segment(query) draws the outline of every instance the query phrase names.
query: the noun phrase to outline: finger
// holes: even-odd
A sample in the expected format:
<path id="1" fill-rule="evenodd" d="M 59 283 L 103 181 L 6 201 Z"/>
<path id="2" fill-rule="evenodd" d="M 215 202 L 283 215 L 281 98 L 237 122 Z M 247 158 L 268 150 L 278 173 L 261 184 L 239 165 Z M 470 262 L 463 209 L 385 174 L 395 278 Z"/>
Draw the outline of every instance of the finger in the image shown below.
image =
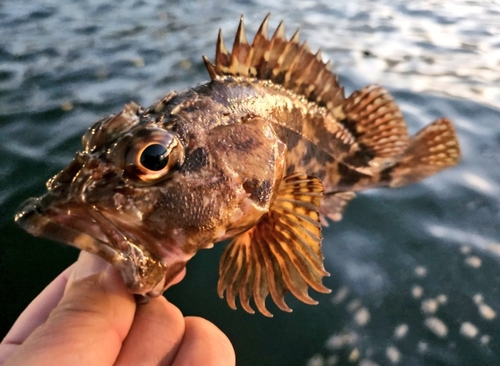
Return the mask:
<path id="1" fill-rule="evenodd" d="M 184 318 L 179 309 L 169 302 L 163 297 L 153 298 L 149 303 L 138 305 L 133 323 L 129 333 L 123 344 L 122 348 L 115 365 L 158 365 L 164 362 L 169 366 L 176 355 L 184 334 Z"/>
<path id="2" fill-rule="evenodd" d="M 226 335 L 213 324 L 205 319 L 197 317 L 185 317 L 185 334 L 172 366 L 189 366 L 193 365 L 216 366 L 235 366 L 235 354 L 232 345 Z M 161 365 L 171 365 L 166 362 Z"/>
<path id="3" fill-rule="evenodd" d="M 68 365 L 77 363 L 91 365 L 111 365 L 115 361 L 124 340 L 131 326 L 136 306 L 133 296 L 128 292 L 118 272 L 112 268 L 99 258 L 85 252 L 79 259 L 59 305 L 52 312 L 45 323 L 35 330 L 7 361 L 5 365 Z M 94 270 L 100 267 L 107 269 L 88 276 L 89 269 Z"/>
<path id="4" fill-rule="evenodd" d="M 0 363 L 9 357 L 16 347 L 23 343 L 30 334 L 37 328 L 46 321 L 51 311 L 57 306 L 63 295 L 68 278 L 73 270 L 74 264 L 65 270 L 44 289 L 28 306 L 18 318 L 0 345 Z"/>
<path id="5" fill-rule="evenodd" d="M 132 326 L 125 340 L 115 365 L 131 365 L 146 364 L 157 365 L 164 361 L 170 365 L 176 354 L 184 333 L 184 318 L 179 309 L 162 297 L 150 299 L 149 303 L 138 305 Z M 166 286 L 168 288 L 180 282 L 186 274 L 185 268 L 177 275 L 171 283 Z M 145 338 L 149 341 L 144 342 Z M 141 347 L 136 346 L 140 343 Z"/>

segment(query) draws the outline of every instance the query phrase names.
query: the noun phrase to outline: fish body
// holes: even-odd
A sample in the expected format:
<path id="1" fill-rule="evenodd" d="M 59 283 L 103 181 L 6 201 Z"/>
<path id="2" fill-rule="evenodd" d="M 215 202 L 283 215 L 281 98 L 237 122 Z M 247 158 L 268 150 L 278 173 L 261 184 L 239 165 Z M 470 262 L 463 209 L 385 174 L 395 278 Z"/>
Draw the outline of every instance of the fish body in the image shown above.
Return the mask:
<path id="1" fill-rule="evenodd" d="M 183 269 L 187 261 L 199 250 L 226 239 L 232 239 L 221 259 L 218 292 L 235 309 L 235 297 L 239 296 L 243 308 L 251 313 L 250 297 L 261 314 L 271 316 L 265 305 L 266 296 L 270 295 L 280 309 L 290 311 L 283 297 L 287 291 L 306 303 L 316 303 L 308 294 L 309 287 L 321 292 L 330 292 L 322 283 L 325 272 L 321 250 L 321 224 L 341 219 L 344 208 L 357 191 L 380 186 L 396 187 L 418 181 L 458 162 L 460 151 L 451 122 L 443 117 L 410 138 L 401 112 L 387 91 L 374 84 L 346 97 L 335 76 L 318 54 L 312 54 L 305 43 L 299 44 L 297 33 L 287 41 L 281 23 L 272 38 L 267 38 L 267 16 L 251 44 L 247 43 L 242 20 L 237 32 L 232 52 L 228 52 L 219 33 L 214 65 L 204 58 L 211 81 L 182 92 L 172 92 L 147 109 L 130 102 L 121 113 L 100 119 L 83 135 L 82 148 L 70 164 L 47 183 L 47 194 L 27 200 L 16 216 L 16 221 L 30 233 L 54 239 L 100 255 L 118 268 L 131 292 L 148 297 L 161 295 L 169 281 Z"/>

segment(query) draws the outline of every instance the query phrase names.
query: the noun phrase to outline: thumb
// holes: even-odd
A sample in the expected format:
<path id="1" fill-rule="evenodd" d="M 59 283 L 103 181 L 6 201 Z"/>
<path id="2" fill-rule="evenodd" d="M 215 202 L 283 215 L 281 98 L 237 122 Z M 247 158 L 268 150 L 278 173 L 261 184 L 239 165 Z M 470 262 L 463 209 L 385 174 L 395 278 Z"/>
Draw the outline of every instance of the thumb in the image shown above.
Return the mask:
<path id="1" fill-rule="evenodd" d="M 65 292 L 59 304 L 51 313 L 46 322 L 33 332 L 4 365 L 60 365 L 69 364 L 112 365 L 119 353 L 121 345 L 131 326 L 136 306 L 133 296 L 126 289 L 118 272 L 103 260 L 89 253 L 82 252 L 68 281 Z"/>

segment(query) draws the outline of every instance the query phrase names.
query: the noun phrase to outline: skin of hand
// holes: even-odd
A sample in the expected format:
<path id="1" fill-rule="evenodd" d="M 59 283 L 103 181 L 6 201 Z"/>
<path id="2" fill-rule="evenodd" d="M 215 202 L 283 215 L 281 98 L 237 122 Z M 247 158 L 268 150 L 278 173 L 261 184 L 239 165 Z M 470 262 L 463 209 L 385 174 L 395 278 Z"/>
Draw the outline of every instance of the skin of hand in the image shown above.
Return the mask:
<path id="1" fill-rule="evenodd" d="M 126 288 L 118 272 L 103 260 L 91 254 L 82 252 L 77 262 L 60 274 L 22 313 L 0 345 L 0 365 L 7 366 L 40 365 L 163 365 L 184 366 L 189 365 L 224 366 L 235 365 L 235 352 L 229 340 L 213 323 L 198 317 L 184 317 L 179 309 L 162 297 L 154 298 L 146 304 L 138 304 Z M 185 273 L 183 272 L 170 285 L 181 281 Z"/>

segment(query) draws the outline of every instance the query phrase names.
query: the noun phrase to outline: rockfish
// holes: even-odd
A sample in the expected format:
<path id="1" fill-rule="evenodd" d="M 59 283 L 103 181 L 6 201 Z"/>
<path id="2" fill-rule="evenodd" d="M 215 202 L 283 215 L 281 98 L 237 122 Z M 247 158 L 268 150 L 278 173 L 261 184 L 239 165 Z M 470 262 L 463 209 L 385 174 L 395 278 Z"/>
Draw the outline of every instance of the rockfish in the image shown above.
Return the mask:
<path id="1" fill-rule="evenodd" d="M 320 52 L 313 54 L 305 42 L 300 44 L 298 31 L 287 41 L 282 22 L 272 37 L 268 37 L 268 15 L 250 44 L 247 40 L 241 19 L 231 52 L 227 50 L 219 31 L 214 64 L 203 57 L 210 78 L 210 82 L 179 92 L 172 92 L 146 109 L 132 102 L 119 113 L 99 119 L 83 136 L 83 145 L 69 165 L 47 182 L 47 194 L 26 201 L 16 216 L 17 222 L 31 234 L 50 238 L 101 256 L 117 268 L 131 292 L 147 298 L 161 295 L 167 283 L 180 272 L 199 249 L 210 248 L 216 243 L 232 238 L 221 258 L 218 291 L 234 309 L 236 295 L 245 311 L 254 312 L 249 302 L 252 297 L 256 308 L 264 315 L 271 316 L 264 303 L 268 294 L 281 310 L 291 311 L 283 299 L 287 291 L 308 305 L 318 303 L 308 295 L 309 287 L 324 294 L 330 292 L 321 282 L 328 273 L 323 266 L 321 226 L 341 219 L 346 206 L 357 191 L 377 187 L 398 187 L 418 181 L 457 164 L 460 154 L 459 145 L 451 122 L 445 118 L 438 119 L 410 138 L 401 110 L 382 86 L 370 85 L 346 97 L 329 63 L 324 63 Z"/>

